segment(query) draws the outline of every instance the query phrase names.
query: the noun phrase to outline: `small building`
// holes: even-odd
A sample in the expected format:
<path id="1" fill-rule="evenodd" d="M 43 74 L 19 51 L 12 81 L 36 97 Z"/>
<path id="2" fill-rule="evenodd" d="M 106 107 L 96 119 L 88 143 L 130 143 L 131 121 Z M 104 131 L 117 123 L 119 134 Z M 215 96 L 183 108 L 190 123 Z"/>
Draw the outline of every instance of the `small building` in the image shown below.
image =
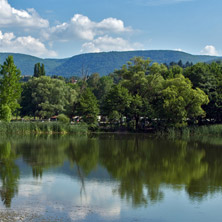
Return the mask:
<path id="1" fill-rule="evenodd" d="M 57 121 L 58 120 L 58 116 L 52 116 L 51 118 L 50 116 L 50 121 Z"/>

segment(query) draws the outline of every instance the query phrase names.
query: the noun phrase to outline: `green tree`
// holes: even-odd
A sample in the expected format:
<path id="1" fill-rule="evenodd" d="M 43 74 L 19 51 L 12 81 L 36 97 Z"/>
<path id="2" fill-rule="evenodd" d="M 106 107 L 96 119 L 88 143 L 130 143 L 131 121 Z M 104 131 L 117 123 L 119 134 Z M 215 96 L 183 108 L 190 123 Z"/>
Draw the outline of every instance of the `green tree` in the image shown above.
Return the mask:
<path id="1" fill-rule="evenodd" d="M 150 64 L 150 59 L 144 60 L 140 57 L 134 57 L 131 61 L 127 63 L 127 66 L 125 65 L 118 71 L 120 76 L 122 80 L 120 81 L 121 85 L 128 89 L 130 94 L 134 96 L 137 94 L 141 95 L 141 96 L 145 94 L 146 90 L 147 81 L 146 77 L 149 72 Z"/>
<path id="2" fill-rule="evenodd" d="M 49 77 L 43 76 L 38 78 L 33 78 L 23 85 L 22 101 L 21 104 L 22 108 L 21 113 L 23 116 L 27 115 L 36 116 L 42 118 L 48 118 L 53 115 L 57 115 L 63 113 L 71 117 L 73 110 L 73 106 L 77 96 L 77 92 L 73 89 L 62 80 L 56 79 L 52 79 Z"/>
<path id="3" fill-rule="evenodd" d="M 131 120 L 133 119 L 135 122 L 135 129 L 138 130 L 139 126 L 139 122 L 140 118 L 143 114 L 144 113 L 143 106 L 143 101 L 142 97 L 137 94 L 131 98 L 130 108 L 129 106 L 127 113 L 127 117 Z"/>
<path id="4" fill-rule="evenodd" d="M 174 77 L 179 74 L 183 74 L 183 68 L 182 67 L 178 65 L 173 65 L 175 66 L 171 66 L 169 69 L 169 73 L 168 76 L 170 78 Z"/>
<path id="5" fill-rule="evenodd" d="M 93 73 L 92 76 L 91 74 L 87 80 L 87 83 L 89 87 L 93 90 L 93 89 L 97 88 L 100 77 L 101 76 L 97 73 Z"/>
<path id="6" fill-rule="evenodd" d="M 12 115 L 11 110 L 8 105 L 6 105 L 2 104 L 0 110 L 0 119 L 6 122 L 10 122 L 12 118 Z"/>
<path id="7" fill-rule="evenodd" d="M 163 64 L 154 63 L 150 66 L 149 71 L 149 75 L 155 75 L 159 74 L 165 78 L 169 76 L 169 72 L 167 66 Z"/>
<path id="8" fill-rule="evenodd" d="M 116 71 L 121 77 L 120 83 L 122 87 L 127 89 L 131 97 L 130 104 L 125 115 L 127 116 L 128 122 L 135 122 L 135 128 L 138 130 L 140 126 L 142 127 L 141 122 L 140 124 L 141 117 L 147 117 L 152 120 L 153 114 L 153 110 L 151 104 L 153 102 L 154 108 L 158 100 L 159 86 L 159 82 L 163 81 L 163 76 L 168 76 L 168 70 L 166 66 L 162 64 L 154 63 L 150 66 L 150 59 L 145 60 L 140 57 L 135 57 L 126 65 L 122 67 L 122 69 Z"/>
<path id="9" fill-rule="evenodd" d="M 220 122 L 222 118 L 221 119 L 222 113 L 221 91 L 222 73 L 222 65 L 217 63 L 208 64 L 202 63 L 198 63 L 194 65 L 185 69 L 184 74 L 184 75 L 190 79 L 193 84 L 193 87 L 197 87 L 204 91 L 208 96 L 210 101 L 208 104 L 203 106 L 204 111 L 205 109 L 206 114 L 206 118 L 211 119 L 211 120 Z"/>
<path id="10" fill-rule="evenodd" d="M 86 88 L 80 97 L 76 107 L 78 115 L 82 116 L 83 121 L 93 126 L 94 125 L 97 123 L 97 116 L 98 116 L 100 111 L 99 109 L 98 102 L 95 96 L 92 91 L 88 88 Z"/>
<path id="11" fill-rule="evenodd" d="M 128 90 L 119 84 L 118 85 L 114 85 L 106 96 L 102 107 L 103 112 L 102 113 L 107 116 L 113 116 L 115 110 L 115 116 L 120 116 L 120 122 L 122 122 L 122 117 L 127 115 L 127 110 L 130 106 L 131 100 L 132 100 L 132 96 L 130 95 Z"/>
<path id="12" fill-rule="evenodd" d="M 37 78 L 41 76 L 45 76 L 46 75 L 45 71 L 44 64 L 36 63 L 34 67 L 34 77 L 38 77 Z"/>
<path id="13" fill-rule="evenodd" d="M 123 89 L 119 88 L 119 97 L 122 93 L 122 100 L 126 100 L 119 106 L 119 112 L 121 116 L 127 116 L 127 121 L 131 126 L 134 121 L 134 128 L 138 129 L 140 117 L 148 114 L 147 103 L 144 99 L 144 97 L 147 93 L 147 87 L 148 81 L 147 77 L 151 71 L 151 67 L 154 69 L 155 64 L 152 66 L 150 66 L 150 60 L 148 59 L 144 60 L 143 58 L 139 57 L 134 57 L 125 65 L 119 70 L 116 70 L 115 73 L 119 75 L 119 79 L 120 79 L 119 83 Z M 118 96 L 114 94 L 113 98 L 115 101 Z M 158 66 L 158 71 L 164 67 L 158 65 Z M 123 112 L 123 108 L 120 107 L 125 105 L 125 109 Z M 114 111 L 112 109 L 111 113 Z"/>
<path id="14" fill-rule="evenodd" d="M 187 119 L 194 119 L 197 117 L 206 115 L 201 106 L 209 102 L 208 96 L 204 92 L 198 88 L 196 89 L 192 89 L 192 84 L 190 80 L 186 78 L 182 75 L 176 75 L 175 78 L 165 80 L 163 83 L 163 88 L 161 91 L 161 95 L 163 99 L 157 112 L 159 113 L 159 117 L 161 117 L 161 121 L 168 126 L 172 125 L 177 127 L 181 126 L 186 125 Z"/>
<path id="15" fill-rule="evenodd" d="M 1 106 L 0 107 L 0 111 L 1 119 L 8 121 L 12 120 L 11 119 L 11 114 L 15 113 L 16 110 L 20 108 L 19 101 L 21 94 L 22 90 L 20 82 L 19 82 L 21 78 L 21 73 L 19 69 L 15 66 L 14 61 L 12 56 L 9 56 L 1 67 L 0 70 L 1 79 L 0 80 L 0 102 Z"/>
<path id="16" fill-rule="evenodd" d="M 113 79 L 109 76 L 104 76 L 100 78 L 98 82 L 97 86 L 93 91 L 95 95 L 99 101 L 100 104 L 100 106 L 103 101 L 105 97 L 110 90 L 113 84 Z"/>

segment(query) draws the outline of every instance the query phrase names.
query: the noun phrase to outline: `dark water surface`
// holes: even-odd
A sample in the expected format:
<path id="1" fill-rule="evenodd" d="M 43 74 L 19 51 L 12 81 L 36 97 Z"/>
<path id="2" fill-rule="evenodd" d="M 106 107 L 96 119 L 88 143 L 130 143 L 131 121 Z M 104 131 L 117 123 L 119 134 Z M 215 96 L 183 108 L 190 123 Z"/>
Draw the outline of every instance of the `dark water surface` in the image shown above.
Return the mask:
<path id="1" fill-rule="evenodd" d="M 144 135 L 117 135 L 107 134 L 94 136 L 32 137 L 1 138 L 0 143 L 0 221 L 108 221 L 119 221 L 123 222 L 134 221 L 163 222 L 191 222 L 195 221 L 206 222 L 218 222 L 222 220 L 222 138 L 204 138 L 186 141 L 181 140 L 154 139 Z"/>

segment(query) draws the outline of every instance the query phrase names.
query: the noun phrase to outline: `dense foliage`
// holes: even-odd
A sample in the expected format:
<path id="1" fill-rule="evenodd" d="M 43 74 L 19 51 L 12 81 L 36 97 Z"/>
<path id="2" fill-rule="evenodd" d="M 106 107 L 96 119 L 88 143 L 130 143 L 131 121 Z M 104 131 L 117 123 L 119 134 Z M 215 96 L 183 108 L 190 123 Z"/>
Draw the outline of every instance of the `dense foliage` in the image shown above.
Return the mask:
<path id="1" fill-rule="evenodd" d="M 149 118 L 149 122 L 157 123 L 162 126 L 175 126 L 177 127 L 186 125 L 188 120 L 194 120 L 199 117 L 203 117 L 205 113 L 201 106 L 209 102 L 206 94 L 200 88 L 192 88 L 192 84 L 190 80 L 184 77 L 181 73 L 183 70 L 178 66 L 168 68 L 164 65 L 155 63 L 150 66 L 150 60 L 144 60 L 140 57 L 136 57 L 121 68 L 123 69 L 115 71 L 114 77 L 116 73 L 119 78 L 119 83 L 107 95 L 104 101 L 105 113 L 111 114 L 117 111 L 121 118 L 125 115 L 129 122 L 135 121 L 135 128 L 137 129 L 142 127 L 141 118 L 144 122 L 145 117 Z M 120 96 L 122 100 L 118 100 Z M 120 105 L 122 109 L 118 109 Z M 113 103 L 111 107 L 109 105 Z"/>
<path id="2" fill-rule="evenodd" d="M 210 64 L 198 63 L 194 65 L 180 61 L 176 64 L 172 63 L 168 66 L 163 64 L 153 63 L 148 59 L 146 60 L 140 57 L 135 57 L 120 69 L 116 70 L 108 76 L 101 77 L 97 72 L 89 76 L 83 71 L 83 75 L 81 79 L 67 81 L 63 78 L 55 77 L 51 78 L 46 76 L 34 77 L 27 82 L 19 83 L 20 73 L 16 68 L 11 57 L 9 57 L 1 68 L 2 77 L 0 86 L 1 92 L 0 96 L 1 102 L 1 118 L 10 121 L 12 114 L 17 116 L 19 110 L 22 117 L 27 116 L 37 117 L 43 119 L 64 114 L 70 118 L 75 118 L 88 124 L 94 128 L 98 125 L 98 120 L 99 116 L 103 116 L 103 126 L 110 128 L 121 128 L 135 130 L 145 130 L 149 128 L 157 128 L 180 127 L 193 124 L 216 123 L 221 123 L 222 119 L 222 64 L 214 62 Z M 21 109 L 19 109 L 18 99 L 20 98 L 21 90 L 21 84 L 23 89 L 20 103 Z M 44 69 L 44 65 L 36 64 L 35 68 Z M 10 82 L 11 88 L 6 86 Z"/>
<path id="3" fill-rule="evenodd" d="M 0 70 L 1 79 L 0 80 L 0 119 L 4 120 L 8 122 L 11 120 L 11 117 L 14 112 L 19 108 L 20 108 L 19 101 L 21 94 L 21 85 L 19 81 L 21 77 L 21 73 L 19 69 L 14 65 L 13 57 L 9 56 L 1 67 Z"/>
<path id="4" fill-rule="evenodd" d="M 73 105 L 77 95 L 75 90 L 74 90 L 62 80 L 49 78 L 51 77 L 42 76 L 38 78 L 33 78 L 23 85 L 22 99 L 21 104 L 22 108 L 21 111 L 21 115 L 26 116 L 26 115 L 43 118 L 48 118 L 54 115 L 57 115 L 62 113 L 66 114 L 70 116 L 71 114 Z"/>

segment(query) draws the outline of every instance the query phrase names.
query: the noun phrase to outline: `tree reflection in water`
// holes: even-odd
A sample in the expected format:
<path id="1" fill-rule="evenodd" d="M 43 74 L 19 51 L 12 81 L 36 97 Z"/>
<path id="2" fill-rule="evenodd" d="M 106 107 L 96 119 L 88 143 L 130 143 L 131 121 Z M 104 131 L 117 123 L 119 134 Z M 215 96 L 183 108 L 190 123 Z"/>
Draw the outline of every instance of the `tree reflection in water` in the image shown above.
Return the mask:
<path id="1" fill-rule="evenodd" d="M 16 155 L 12 150 L 10 142 L 0 143 L 0 177 L 2 184 L 0 187 L 0 191 L 1 199 L 6 207 L 10 209 L 11 203 L 12 198 L 18 193 L 18 183 L 20 172 L 18 167 L 15 163 Z"/>
<path id="2" fill-rule="evenodd" d="M 64 163 L 68 161 L 71 167 L 71 171 L 75 172 L 81 183 L 80 194 L 88 195 L 85 186 L 86 182 L 85 179 L 92 171 L 96 171 L 98 166 L 106 169 L 113 180 L 118 181 L 119 185 L 113 192 L 122 198 L 132 203 L 134 207 L 143 205 L 147 206 L 160 201 L 164 199 L 164 192 L 163 185 L 167 185 L 174 189 L 185 189 L 191 199 L 201 201 L 204 197 L 210 193 L 221 192 L 222 180 L 222 151 L 217 146 L 209 145 L 205 143 L 193 142 L 180 140 L 174 141 L 152 139 L 145 136 L 131 135 L 108 135 L 110 134 L 92 137 L 82 136 L 76 137 L 30 138 L 8 142 L 9 140 L 0 144 L 0 177 L 1 181 L 0 194 L 3 202 L 6 207 L 10 207 L 12 198 L 18 193 L 19 169 L 15 162 L 16 159 L 20 157 L 32 168 L 34 178 L 41 178 L 46 170 L 53 169 L 63 169 L 63 174 L 67 173 L 64 168 Z"/>

